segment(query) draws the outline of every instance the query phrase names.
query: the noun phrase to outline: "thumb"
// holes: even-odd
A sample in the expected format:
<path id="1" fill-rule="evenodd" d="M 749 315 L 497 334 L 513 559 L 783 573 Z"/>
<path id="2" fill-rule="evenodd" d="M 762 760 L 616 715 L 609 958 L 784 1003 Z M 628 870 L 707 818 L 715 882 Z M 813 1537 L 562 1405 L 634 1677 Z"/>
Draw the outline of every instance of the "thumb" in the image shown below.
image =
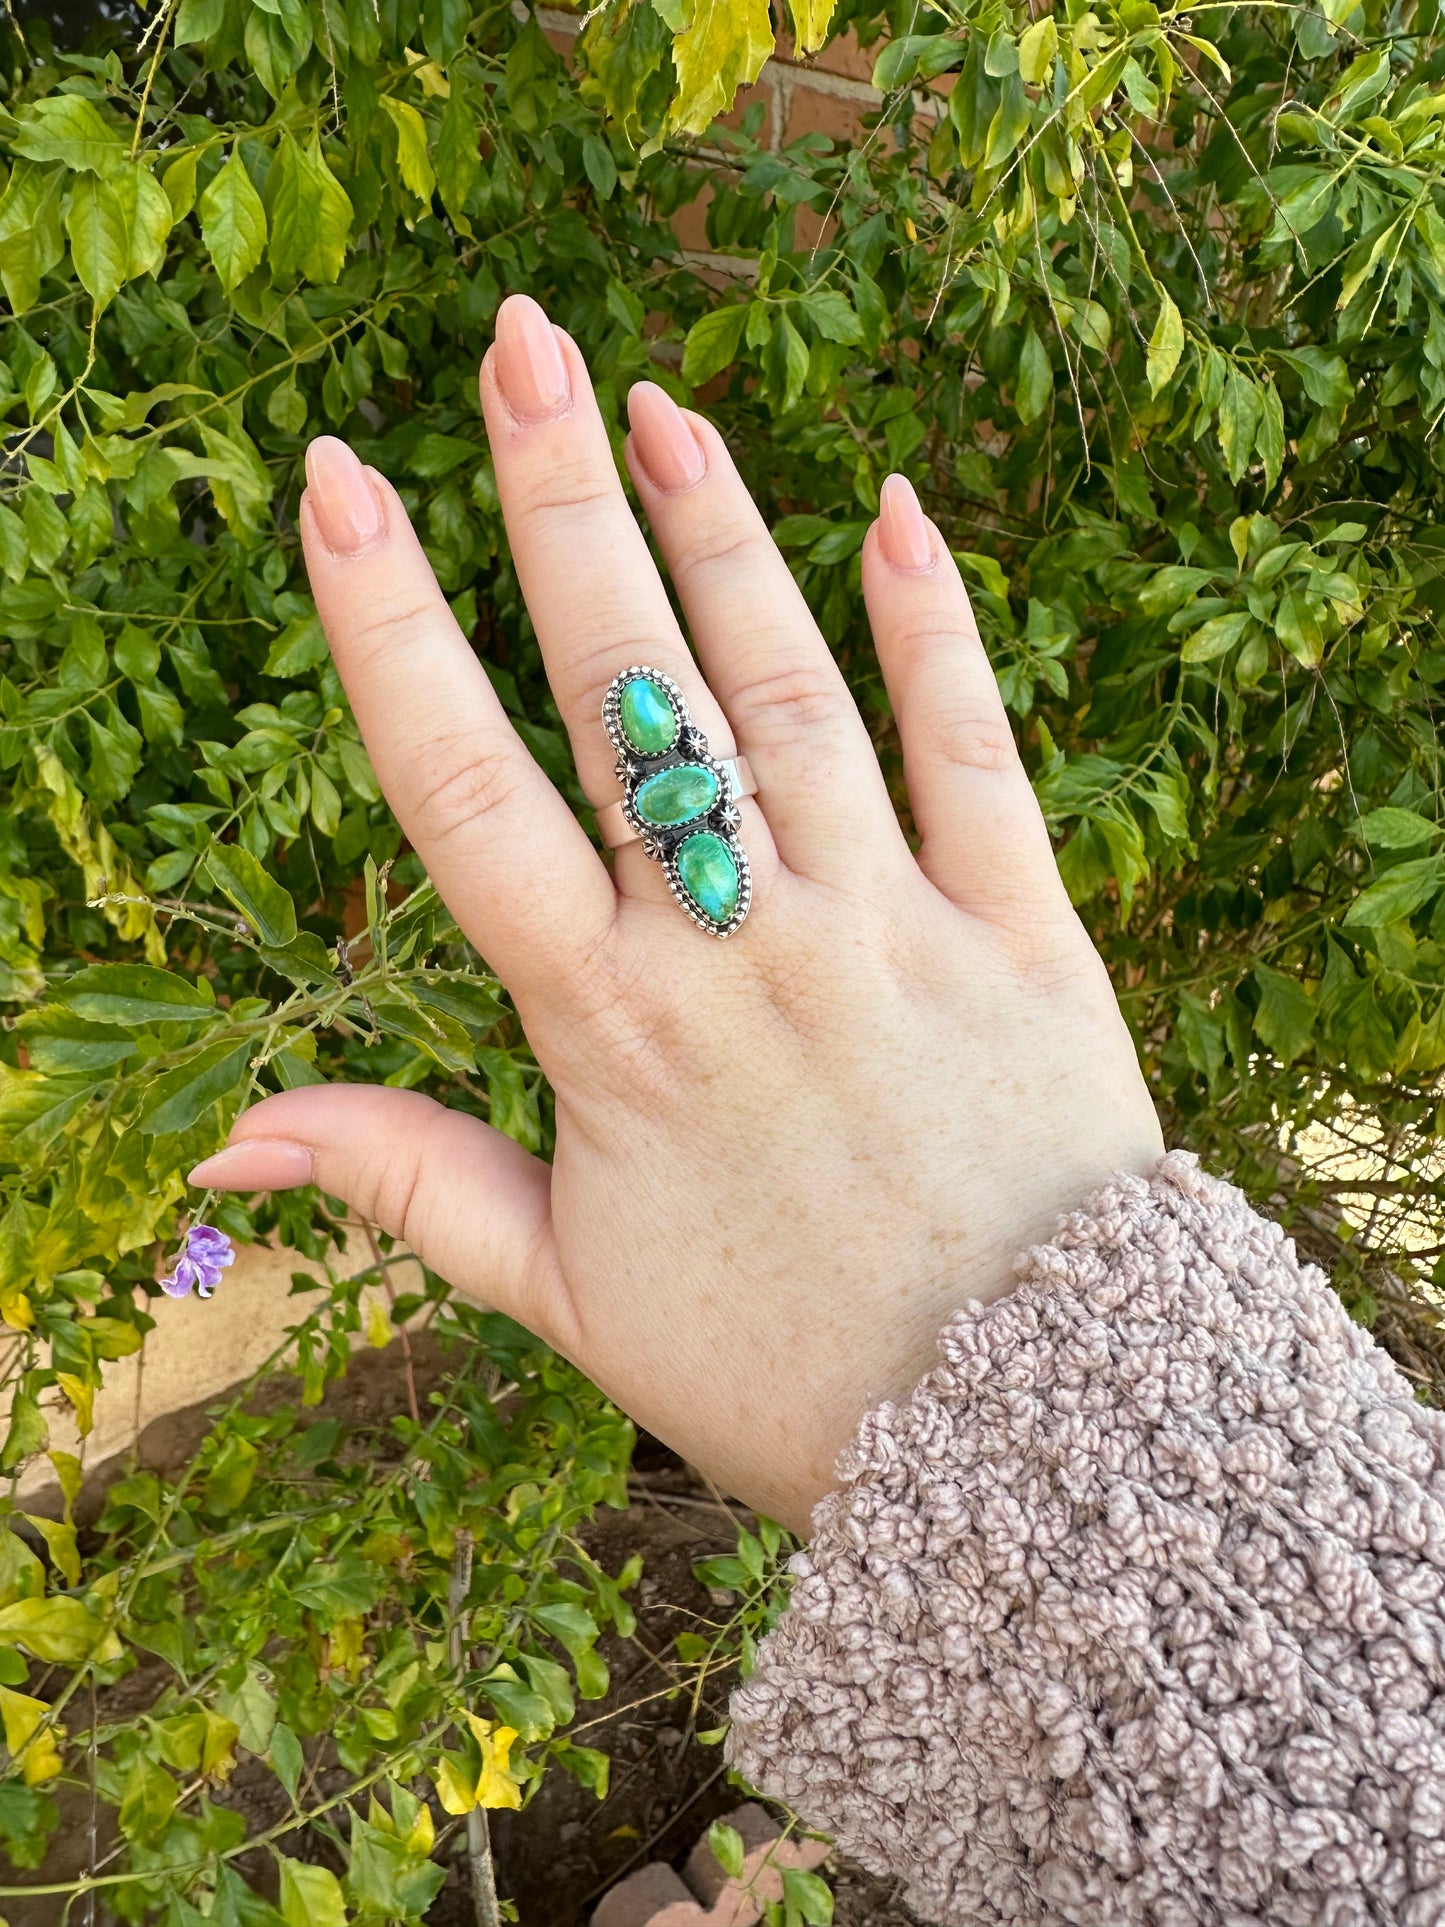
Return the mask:
<path id="1" fill-rule="evenodd" d="M 564 1352 L 575 1324 L 552 1233 L 549 1166 L 485 1123 L 410 1090 L 342 1084 L 303 1087 L 268 1097 L 241 1115 L 225 1149 L 197 1165 L 188 1175 L 191 1185 L 243 1192 L 286 1189 L 313 1182 L 406 1245 L 450 1284 L 509 1315 Z"/>

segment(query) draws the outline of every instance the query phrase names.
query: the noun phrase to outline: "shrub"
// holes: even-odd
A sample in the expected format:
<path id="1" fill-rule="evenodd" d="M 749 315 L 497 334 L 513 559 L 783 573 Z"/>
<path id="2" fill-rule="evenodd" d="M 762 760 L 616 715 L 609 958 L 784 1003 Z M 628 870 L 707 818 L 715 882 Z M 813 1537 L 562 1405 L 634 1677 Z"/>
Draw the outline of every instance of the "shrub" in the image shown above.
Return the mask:
<path id="1" fill-rule="evenodd" d="M 102 29 L 84 53 L 55 53 L 43 26 L 5 29 L 1 329 L 0 991 L 10 1014 L 0 1046 L 0 1314 L 14 1335 L 4 1472 L 44 1453 L 57 1401 L 85 1428 L 106 1362 L 138 1347 L 186 1206 L 182 1174 L 259 1091 L 328 1077 L 423 1085 L 545 1151 L 549 1096 L 508 1007 L 398 839 L 327 657 L 300 561 L 293 516 L 307 436 L 340 431 L 399 484 L 459 619 L 539 761 L 581 803 L 505 547 L 473 373 L 503 291 L 536 292 L 582 343 L 612 429 L 634 377 L 705 394 L 854 682 L 905 810 L 889 719 L 859 613 L 856 554 L 888 468 L 909 472 L 959 555 L 1072 891 L 1110 964 L 1171 1131 L 1287 1212 L 1431 1389 L 1441 1384 L 1431 1282 L 1445 1282 L 1438 1154 L 1445 879 L 1435 707 L 1444 675 L 1437 423 L 1445 409 L 1444 45 L 1433 9 L 1346 1 L 1164 13 L 1142 0 L 1041 12 L 972 0 L 939 11 L 844 1 L 830 25 L 874 49 L 880 104 L 866 140 L 772 139 L 759 105 L 709 128 L 772 45 L 762 0 L 612 0 L 564 61 L 534 17 L 443 0 L 172 0 L 141 30 Z M 82 1544 L 69 1520 L 0 1534 L 0 1838 L 16 1867 L 43 1870 L 61 1788 L 93 1789 L 116 1839 L 104 1868 L 50 1888 L 139 1923 L 419 1920 L 440 1881 L 435 1813 L 519 1799 L 551 1761 L 601 1788 L 606 1761 L 566 1738 L 576 1695 L 601 1691 L 598 1628 L 629 1625 L 625 1581 L 600 1572 L 574 1536 L 592 1505 L 623 1502 L 629 1429 L 575 1372 L 433 1281 L 395 1314 L 422 1310 L 456 1352 L 436 1403 L 359 1442 L 305 1412 L 344 1365 L 386 1250 L 346 1256 L 323 1198 L 306 1192 L 210 1213 L 222 1229 L 328 1258 L 333 1282 L 290 1341 L 303 1403 L 259 1416 L 238 1398 L 181 1477 L 124 1479 Z M 220 1792 L 237 1754 L 268 1763 L 288 1817 L 255 1835 Z M 147 1712 L 106 1718 L 106 1692 L 146 1654 L 165 1681 Z M 708 187 L 707 240 L 730 274 L 678 246 L 674 217 Z M 821 42 L 828 12 L 797 0 L 799 39 Z M 299 1858 L 303 1825 L 329 1842 L 327 1865 Z M 79 1468 L 51 1453 L 68 1497 Z"/>

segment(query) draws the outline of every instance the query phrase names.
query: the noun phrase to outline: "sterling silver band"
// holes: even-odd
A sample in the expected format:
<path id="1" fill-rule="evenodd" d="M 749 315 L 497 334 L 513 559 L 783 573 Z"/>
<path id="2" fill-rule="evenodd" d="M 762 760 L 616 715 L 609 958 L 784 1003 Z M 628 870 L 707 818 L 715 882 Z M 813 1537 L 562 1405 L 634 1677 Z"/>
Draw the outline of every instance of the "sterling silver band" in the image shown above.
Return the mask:
<path id="1" fill-rule="evenodd" d="M 596 811 L 595 818 L 604 843 L 608 848 L 615 849 L 640 840 L 640 834 L 627 820 L 622 801 L 617 801 Z M 758 786 L 747 758 L 741 756 L 721 762 L 731 781 L 733 797 L 755 796 L 758 792 Z"/>

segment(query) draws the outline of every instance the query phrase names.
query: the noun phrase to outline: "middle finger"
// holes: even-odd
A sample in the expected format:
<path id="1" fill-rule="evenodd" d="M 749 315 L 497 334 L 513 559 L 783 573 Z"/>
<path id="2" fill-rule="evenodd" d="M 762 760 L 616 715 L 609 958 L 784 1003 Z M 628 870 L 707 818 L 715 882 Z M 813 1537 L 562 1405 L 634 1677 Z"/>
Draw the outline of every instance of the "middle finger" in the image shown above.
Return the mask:
<path id="1" fill-rule="evenodd" d="M 579 350 L 531 298 L 514 294 L 500 308 L 495 341 L 482 364 L 480 392 L 513 559 L 585 792 L 598 808 L 618 798 L 614 752 L 600 719 L 604 692 L 620 670 L 637 661 L 663 670 L 678 682 L 713 755 L 724 760 L 737 753 L 731 728 L 693 661 L 639 528 L 627 506 L 599 410 Z M 629 891 L 667 899 L 661 871 L 631 844 L 618 852 L 618 878 Z M 776 854 L 757 806 L 745 799 L 742 837 L 759 886 L 776 865 Z"/>

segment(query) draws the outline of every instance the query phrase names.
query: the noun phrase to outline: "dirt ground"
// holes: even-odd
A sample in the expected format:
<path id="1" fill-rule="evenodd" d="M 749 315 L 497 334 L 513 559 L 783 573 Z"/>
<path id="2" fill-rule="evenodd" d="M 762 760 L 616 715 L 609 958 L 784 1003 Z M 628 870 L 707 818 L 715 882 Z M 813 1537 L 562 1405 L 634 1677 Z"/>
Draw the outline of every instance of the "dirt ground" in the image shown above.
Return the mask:
<path id="1" fill-rule="evenodd" d="M 704 1745 L 696 1735 L 724 1724 L 730 1679 L 719 1677 L 695 1708 L 668 1663 L 678 1634 L 717 1618 L 719 1606 L 693 1574 L 696 1562 L 733 1549 L 740 1511 L 728 1507 L 664 1447 L 644 1437 L 635 1456 L 629 1510 L 602 1512 L 583 1536 L 604 1569 L 616 1573 L 634 1552 L 643 1555 L 643 1574 L 631 1597 L 638 1619 L 635 1638 L 607 1634 L 600 1646 L 612 1674 L 606 1698 L 580 1704 L 575 1738 L 610 1754 L 611 1788 L 603 1801 L 559 1771 L 552 1774 L 525 1811 L 490 1815 L 499 1896 L 512 1901 L 523 1927 L 585 1927 L 601 1895 L 628 1872 L 655 1859 L 681 1864 L 710 1823 L 747 1797 L 728 1777 L 719 1745 Z M 319 1412 L 359 1425 L 398 1406 L 404 1368 L 399 1346 L 358 1354 L 346 1376 L 330 1388 Z M 822 1870 L 836 1890 L 836 1927 L 918 1927 L 889 1888 L 836 1858 Z M 89 1838 L 89 1800 L 62 1800 L 63 1818 L 44 1872 L 17 1878 L 50 1883 L 73 1878 L 111 1846 L 111 1837 Z M 208 1421 L 198 1409 L 172 1415 L 143 1432 L 135 1454 L 142 1465 L 173 1472 L 190 1457 Z M 252 1833 L 284 1818 L 285 1794 L 272 1773 L 259 1762 L 242 1762 L 222 1798 L 245 1811 Z M 456 1857 L 428 1916 L 428 1927 L 477 1927 L 465 1860 Z M 165 1669 L 144 1664 L 103 1697 L 102 1717 L 122 1717 L 149 1704 Z M 37 1896 L 33 1902 L 7 1902 L 9 1927 L 56 1927 L 56 1900 Z M 423 1396 L 446 1367 L 425 1340 L 415 1347 L 414 1370 Z M 119 1927 L 102 1903 L 71 1927 Z M 104 1480 L 89 1481 L 81 1515 L 94 1517 Z M 264 1886 L 271 1871 L 260 1855 L 242 1871 Z M 287 1395 L 287 1384 L 278 1379 L 255 1402 L 264 1405 Z M 454 1851 L 461 1849 L 460 1832 L 437 1810 Z M 287 1850 L 308 1858 L 305 1847 L 293 1839 Z"/>

